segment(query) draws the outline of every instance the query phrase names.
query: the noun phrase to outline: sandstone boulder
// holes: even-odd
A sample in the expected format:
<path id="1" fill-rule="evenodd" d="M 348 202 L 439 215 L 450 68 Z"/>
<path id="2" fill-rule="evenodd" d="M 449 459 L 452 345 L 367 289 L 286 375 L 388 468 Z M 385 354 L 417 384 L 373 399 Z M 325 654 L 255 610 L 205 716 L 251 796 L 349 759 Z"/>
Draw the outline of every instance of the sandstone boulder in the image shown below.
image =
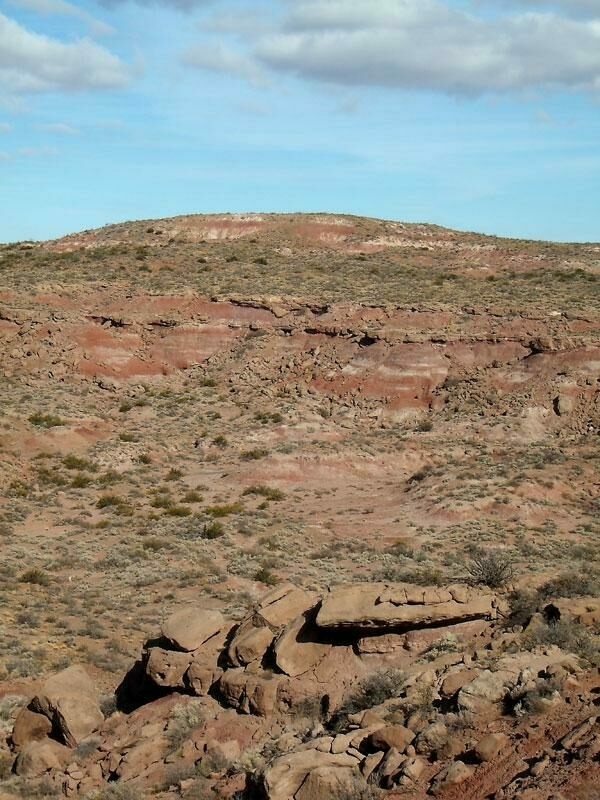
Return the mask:
<path id="1" fill-rule="evenodd" d="M 479 619 L 492 619 L 495 614 L 495 601 L 493 595 L 459 586 L 445 590 L 400 584 L 382 584 L 375 583 L 333 587 L 324 597 L 316 618 L 317 626 L 326 629 L 387 630 L 406 630 L 434 625 L 451 624 Z"/>
<path id="2" fill-rule="evenodd" d="M 392 748 L 403 754 L 409 744 L 410 745 L 415 737 L 415 733 L 411 730 L 401 725 L 388 725 L 373 732 L 369 738 L 370 745 L 376 750 L 388 751 Z"/>
<path id="3" fill-rule="evenodd" d="M 254 714 L 265 717 L 270 715 L 277 709 L 278 693 L 280 677 L 270 672 L 264 671 L 253 673 L 240 668 L 234 668 L 224 672 L 218 683 L 218 689 L 224 700 L 232 707 L 245 714 Z"/>
<path id="4" fill-rule="evenodd" d="M 357 759 L 347 754 L 339 754 L 323 753 L 314 749 L 290 753 L 276 759 L 264 773 L 262 779 L 265 796 L 270 800 L 287 800 L 298 798 L 300 790 L 304 787 L 302 800 L 335 800 L 338 796 L 342 785 L 349 784 L 360 776 Z M 313 772 L 317 773 L 314 777 L 310 777 Z"/>
<path id="5" fill-rule="evenodd" d="M 476 756 L 480 762 L 486 762 L 494 760 L 502 751 L 508 745 L 509 741 L 508 737 L 504 734 L 500 733 L 490 733 L 479 740 L 475 746 L 474 751 Z"/>
<path id="6" fill-rule="evenodd" d="M 52 731 L 52 725 L 48 717 L 43 714 L 33 712 L 28 708 L 23 708 L 16 717 L 11 737 L 12 744 L 15 749 L 20 750 L 33 741 L 39 741 L 49 736 Z"/>
<path id="7" fill-rule="evenodd" d="M 288 583 L 279 586 L 264 596 L 254 613 L 275 632 L 279 631 L 290 622 L 315 606 L 320 598 L 315 592 L 308 592 L 292 584 Z"/>
<path id="8" fill-rule="evenodd" d="M 206 665 L 201 662 L 196 661 L 192 661 L 185 675 L 185 683 L 187 688 L 195 695 L 199 697 L 206 696 L 212 687 L 220 678 L 223 674 L 223 669 L 217 666 Z"/>
<path id="9" fill-rule="evenodd" d="M 308 592 L 289 583 L 277 587 L 266 595 L 255 609 L 242 621 L 229 644 L 228 655 L 230 662 L 235 666 L 244 666 L 262 660 L 275 636 L 293 621 L 315 607 L 319 599 L 318 594 Z"/>
<path id="10" fill-rule="evenodd" d="M 192 660 L 191 654 L 178 651 L 167 650 L 157 647 L 152 647 L 148 652 L 148 658 L 146 664 L 146 673 L 151 680 L 158 686 L 165 688 L 178 689 L 183 689 L 185 685 L 184 677 Z"/>
<path id="11" fill-rule="evenodd" d="M 300 616 L 287 625 L 275 642 L 274 648 L 275 660 L 278 668 L 284 673 L 291 677 L 297 677 L 316 667 L 327 654 L 331 646 L 314 641 L 314 629 L 312 623 L 306 620 L 304 616 Z"/>
<path id="12" fill-rule="evenodd" d="M 53 739 L 45 739 L 40 741 L 32 741 L 23 748 L 17 757 L 14 768 L 15 773 L 21 777 L 30 778 L 39 777 L 52 770 L 63 770 L 72 754 L 71 749 Z"/>
<path id="13" fill-rule="evenodd" d="M 195 606 L 191 606 L 175 611 L 162 625 L 162 636 L 169 641 L 174 648 L 186 652 L 191 652 L 197 649 L 214 636 L 225 626 L 226 622 L 220 611 L 212 609 L 205 609 Z"/>
<path id="14" fill-rule="evenodd" d="M 483 670 L 475 678 L 460 689 L 458 696 L 458 706 L 461 711 L 467 711 L 478 715 L 487 716 L 501 713 L 501 706 L 508 693 L 516 684 L 518 676 L 511 672 L 504 670 L 495 671 Z"/>
<path id="15" fill-rule="evenodd" d="M 103 723 L 104 718 L 99 706 L 99 698 L 93 684 L 86 671 L 80 665 L 74 665 L 53 676 L 46 681 L 38 695 L 33 698 L 30 705 L 31 710 L 45 715 L 52 723 L 53 729 L 67 746 L 75 747 Z"/>
<path id="16" fill-rule="evenodd" d="M 246 666 L 263 658 L 274 638 L 273 632 L 269 626 L 260 624 L 255 624 L 253 618 L 241 624 L 231 642 L 228 651 L 229 660 L 235 666 Z"/>
<path id="17" fill-rule="evenodd" d="M 454 762 L 440 773 L 435 779 L 431 787 L 431 793 L 434 795 L 440 794 L 453 787 L 463 783 L 473 776 L 474 768 L 459 760 Z"/>

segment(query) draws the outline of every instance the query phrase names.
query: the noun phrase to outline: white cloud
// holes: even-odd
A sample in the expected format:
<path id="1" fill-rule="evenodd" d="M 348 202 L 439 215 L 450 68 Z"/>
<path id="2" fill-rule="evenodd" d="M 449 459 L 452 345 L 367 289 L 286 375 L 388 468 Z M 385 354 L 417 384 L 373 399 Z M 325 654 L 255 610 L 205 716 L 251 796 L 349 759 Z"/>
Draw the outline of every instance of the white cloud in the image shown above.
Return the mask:
<path id="1" fill-rule="evenodd" d="M 74 136 L 79 134 L 79 130 L 67 124 L 63 123 L 52 123 L 39 126 L 41 130 L 43 130 L 49 133 L 61 135 Z"/>
<path id="2" fill-rule="evenodd" d="M 29 31 L 13 20 L 0 13 L 0 95 L 3 91 L 10 95 L 40 92 L 93 90 L 119 88 L 127 84 L 130 76 L 128 67 L 116 56 L 88 39 L 81 39 L 69 44 Z"/>
<path id="3" fill-rule="evenodd" d="M 302 0 L 293 6 L 277 33 L 259 38 L 250 44 L 257 61 L 273 69 L 305 78 L 346 86 L 380 86 L 394 88 L 432 90 L 465 95 L 550 88 L 590 91 L 600 90 L 600 22 L 567 18 L 551 13 L 526 13 L 507 15 L 491 19 L 462 11 L 441 0 L 378 0 L 375 6 L 371 0 Z"/>
<path id="4" fill-rule="evenodd" d="M 524 6 L 528 6 L 554 8 L 561 10 L 570 14 L 581 15 L 600 18 L 600 0 L 512 0 L 513 4 Z"/>
<path id="5" fill-rule="evenodd" d="M 70 16 L 78 19 L 87 24 L 95 35 L 106 35 L 114 32 L 113 28 L 105 23 L 95 18 L 84 10 L 64 0 L 9 0 L 11 5 L 46 15 L 59 15 Z"/>
<path id="6" fill-rule="evenodd" d="M 8 123 L 6 123 L 2 122 L 1 124 L 0 122 L 0 133 L 8 133 L 12 130 L 12 126 Z"/>
<path id="7" fill-rule="evenodd" d="M 211 5 L 216 0 L 100 0 L 101 4 L 107 7 L 122 5 L 129 2 L 135 3 L 139 5 L 150 6 L 162 6 L 171 7 L 181 11 L 189 11 L 195 8 Z"/>
<path id="8" fill-rule="evenodd" d="M 217 73 L 227 74 L 247 80 L 256 85 L 264 85 L 266 81 L 264 70 L 257 64 L 255 60 L 246 56 L 242 53 L 226 46 L 221 43 L 206 43 L 188 49 L 182 56 L 182 60 L 185 65 L 199 69 Z"/>

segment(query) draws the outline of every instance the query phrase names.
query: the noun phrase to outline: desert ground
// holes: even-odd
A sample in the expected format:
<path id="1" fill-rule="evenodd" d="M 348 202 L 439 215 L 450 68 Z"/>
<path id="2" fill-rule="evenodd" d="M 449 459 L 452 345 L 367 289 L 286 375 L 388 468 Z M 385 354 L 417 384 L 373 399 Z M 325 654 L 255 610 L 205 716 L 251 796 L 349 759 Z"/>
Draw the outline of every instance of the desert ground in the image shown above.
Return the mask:
<path id="1" fill-rule="evenodd" d="M 295 800 L 392 798 L 598 800 L 600 792 L 600 244 L 558 244 L 502 239 L 420 225 L 329 215 L 191 216 L 113 225 L 52 241 L 0 244 L 0 726 L 0 799 L 72 796 L 101 800 L 257 798 Z"/>

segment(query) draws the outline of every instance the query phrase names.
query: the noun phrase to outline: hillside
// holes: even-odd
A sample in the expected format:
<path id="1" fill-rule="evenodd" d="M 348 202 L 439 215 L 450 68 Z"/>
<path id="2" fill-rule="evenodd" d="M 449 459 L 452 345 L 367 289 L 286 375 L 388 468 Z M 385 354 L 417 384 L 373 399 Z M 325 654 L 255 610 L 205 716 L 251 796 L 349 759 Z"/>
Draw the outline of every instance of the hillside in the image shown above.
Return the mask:
<path id="1" fill-rule="evenodd" d="M 272 633 L 258 660 L 270 676 L 304 677 L 302 700 L 333 695 L 336 674 L 348 674 L 347 693 L 357 687 L 368 668 L 430 674 L 426 725 L 444 723 L 464 748 L 424 746 L 404 756 L 424 759 L 419 774 L 375 765 L 382 789 L 406 796 L 540 798 L 590 798 L 600 774 L 597 722 L 552 761 L 552 747 L 593 714 L 600 689 L 598 635 L 600 610 L 600 246 L 507 240 L 419 225 L 328 215 L 220 215 L 124 223 L 47 242 L 0 245 L 0 542 L 0 706 L 9 736 L 15 716 L 52 673 L 82 663 L 106 702 L 167 619 L 188 603 L 222 615 L 212 666 L 257 675 L 259 662 L 223 658 L 236 623 Z M 267 768 L 311 739 L 306 730 L 324 726 L 312 739 L 331 735 L 331 718 L 292 699 L 257 713 L 246 682 L 240 692 L 209 681 L 194 736 L 169 743 L 127 770 L 98 764 L 130 739 L 139 745 L 143 724 L 172 721 L 194 694 L 165 654 L 171 673 L 97 727 L 87 752 L 45 754 L 18 776 L 8 775 L 18 748 L 6 741 L 0 798 L 61 787 L 71 796 L 132 800 L 142 797 L 268 797 L 272 800 L 308 800 L 341 791 L 304 774 L 288 795 Z M 426 646 L 364 644 L 364 622 L 337 617 L 332 630 L 311 616 L 331 588 L 351 584 L 377 587 L 375 606 L 386 591 L 434 592 L 434 601 L 404 599 L 401 608 L 458 603 L 447 587 L 469 585 L 469 603 L 491 590 L 494 603 L 472 617 L 453 610 L 432 623 L 424 610 L 414 627 Z M 527 685 L 520 671 L 565 678 L 541 695 L 556 698 L 538 717 L 457 705 L 440 687 L 454 672 L 471 670 L 473 662 L 495 675 L 517 671 L 510 692 Z M 309 626 L 298 640 L 311 650 L 306 674 L 272 662 L 273 637 L 297 623 L 300 614 Z M 266 592 L 300 592 L 285 623 L 248 622 Z M 201 715 L 205 742 L 229 742 L 233 726 L 244 730 L 237 746 L 195 772 L 191 741 L 200 742 Z M 485 731 L 506 737 L 503 768 L 474 758 L 472 750 Z M 491 556 L 511 566 L 498 585 L 477 586 L 473 558 Z M 316 649 L 332 660 L 327 676 L 307 677 Z M 551 627 L 539 612 L 553 601 L 562 609 L 564 630 Z M 418 736 L 423 732 L 406 702 L 394 712 Z M 394 617 L 379 635 L 406 636 L 413 628 Z M 454 762 L 466 767 L 459 782 L 439 778 Z M 353 747 L 363 759 L 392 748 L 372 744 Z M 164 770 L 181 756 L 186 769 L 166 780 Z M 548 771 L 518 780 L 548 755 Z M 114 781 L 142 794 L 116 794 Z M 480 622 L 464 636 L 456 625 Z M 175 640 L 163 652 L 186 652 Z M 332 760 L 314 767 L 331 771 Z"/>

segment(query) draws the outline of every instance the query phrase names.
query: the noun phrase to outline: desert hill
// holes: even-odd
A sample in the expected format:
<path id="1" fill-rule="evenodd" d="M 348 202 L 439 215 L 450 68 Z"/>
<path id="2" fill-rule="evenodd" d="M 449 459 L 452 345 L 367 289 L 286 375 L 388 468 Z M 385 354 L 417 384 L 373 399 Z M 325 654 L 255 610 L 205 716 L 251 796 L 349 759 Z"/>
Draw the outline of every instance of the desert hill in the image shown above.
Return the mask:
<path id="1" fill-rule="evenodd" d="M 600 774 L 597 706 L 600 537 L 600 245 L 517 241 L 347 215 L 199 215 L 120 224 L 47 242 L 0 244 L 0 543 L 0 715 L 6 730 L 0 796 L 52 796 L 52 791 L 105 800 L 137 800 L 141 797 L 266 797 L 277 800 L 341 797 L 351 775 L 351 796 L 466 797 L 591 798 Z M 187 648 L 165 626 L 190 606 L 197 610 L 190 624 L 210 631 Z M 387 686 L 387 697 L 347 716 L 347 702 L 374 680 Z M 323 624 L 323 607 L 347 585 L 354 615 Z M 373 592 L 373 602 L 411 610 L 371 631 L 373 610 L 361 606 Z M 88 714 L 59 724 L 57 707 L 83 703 Z M 476 747 L 487 733 L 498 736 L 488 761 Z M 455 591 L 478 611 L 457 613 Z M 403 729 L 376 736 L 382 724 Z M 559 625 L 546 609 L 561 609 Z"/>

